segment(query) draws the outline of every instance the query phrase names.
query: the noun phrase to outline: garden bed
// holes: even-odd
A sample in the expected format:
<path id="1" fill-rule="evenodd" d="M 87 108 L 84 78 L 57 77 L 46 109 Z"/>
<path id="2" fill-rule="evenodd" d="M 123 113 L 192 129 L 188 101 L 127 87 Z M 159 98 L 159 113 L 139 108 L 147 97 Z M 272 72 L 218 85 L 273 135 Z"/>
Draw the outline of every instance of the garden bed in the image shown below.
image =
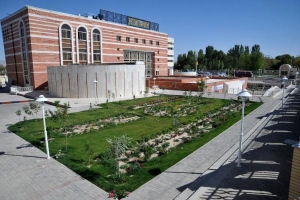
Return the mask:
<path id="1" fill-rule="evenodd" d="M 136 99 L 120 102 L 103 103 L 100 108 L 77 113 L 68 114 L 65 121 L 52 121 L 53 117 L 47 117 L 47 124 L 50 153 L 53 157 L 67 166 L 74 171 L 108 192 L 117 190 L 119 198 L 128 191 L 130 192 L 179 161 L 212 139 L 240 119 L 241 103 L 235 100 L 209 99 L 189 96 L 183 97 L 163 95 L 140 99 Z M 42 120 L 38 119 L 22 121 L 8 128 L 45 152 Z M 108 141 L 125 136 L 130 140 L 125 152 L 116 157 L 112 157 Z M 245 114 L 258 107 L 260 103 L 247 102 Z"/>

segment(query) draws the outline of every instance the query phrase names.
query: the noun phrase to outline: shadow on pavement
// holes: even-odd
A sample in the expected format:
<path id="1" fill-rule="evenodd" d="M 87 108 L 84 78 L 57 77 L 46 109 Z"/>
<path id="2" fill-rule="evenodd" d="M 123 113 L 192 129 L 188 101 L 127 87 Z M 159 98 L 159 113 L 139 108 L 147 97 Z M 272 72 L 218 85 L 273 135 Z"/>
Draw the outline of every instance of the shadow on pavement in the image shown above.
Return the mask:
<path id="1" fill-rule="evenodd" d="M 299 141 L 300 132 L 297 125 L 300 124 L 300 111 L 299 100 L 297 95 L 290 95 L 289 99 L 285 102 L 283 110 L 276 110 L 272 113 L 266 114 L 270 119 L 245 150 L 242 155 L 242 167 L 237 167 L 235 162 L 229 161 L 215 171 L 212 168 L 211 173 L 205 173 L 194 181 L 189 184 L 178 187 L 177 190 L 182 192 L 188 189 L 194 193 L 189 195 L 194 195 L 192 199 L 277 199 L 288 199 L 290 177 L 293 153 L 293 149 L 290 144 L 283 143 L 287 139 Z"/>

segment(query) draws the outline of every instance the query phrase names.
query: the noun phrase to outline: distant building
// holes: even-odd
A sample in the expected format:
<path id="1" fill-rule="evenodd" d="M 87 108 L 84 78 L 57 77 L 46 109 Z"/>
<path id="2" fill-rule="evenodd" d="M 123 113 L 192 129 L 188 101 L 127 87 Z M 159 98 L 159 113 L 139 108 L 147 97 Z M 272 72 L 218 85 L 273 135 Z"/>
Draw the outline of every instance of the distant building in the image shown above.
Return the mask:
<path id="1" fill-rule="evenodd" d="M 293 68 L 291 65 L 287 64 L 284 64 L 280 66 L 279 69 L 279 77 L 287 76 L 285 77 L 289 78 L 293 78 L 291 79 L 295 78 L 297 72 L 297 68 Z"/>
<path id="2" fill-rule="evenodd" d="M 47 66 L 88 65 L 95 65 L 113 63 L 129 63 L 137 61 L 143 61 L 145 65 L 145 77 L 150 78 L 155 75 L 158 76 L 165 76 L 172 74 L 174 62 L 174 39 L 169 37 L 164 33 L 158 32 L 158 24 L 151 22 L 107 11 L 100 12 L 97 16 L 89 15 L 84 16 L 68 14 L 29 6 L 26 6 L 21 9 L 1 20 L 1 23 L 6 60 L 7 74 L 9 78 L 14 80 L 14 85 L 25 86 L 32 86 L 36 89 L 43 89 L 47 84 Z M 112 20 L 111 16 L 116 16 Z"/>
<path id="3" fill-rule="evenodd" d="M 169 37 L 168 40 L 168 75 L 173 75 L 174 65 L 174 38 Z"/>

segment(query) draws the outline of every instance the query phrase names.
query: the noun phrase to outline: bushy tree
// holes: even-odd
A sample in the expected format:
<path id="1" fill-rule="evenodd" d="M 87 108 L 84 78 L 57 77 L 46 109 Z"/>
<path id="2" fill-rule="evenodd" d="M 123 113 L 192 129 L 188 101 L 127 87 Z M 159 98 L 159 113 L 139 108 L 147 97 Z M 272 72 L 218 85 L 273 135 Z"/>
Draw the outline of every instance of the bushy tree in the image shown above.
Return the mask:
<path id="1" fill-rule="evenodd" d="M 0 65 L 0 75 L 5 75 L 6 73 L 6 67 L 1 64 Z"/>
<path id="2" fill-rule="evenodd" d="M 116 167 L 117 172 L 116 173 L 120 175 L 119 168 L 119 158 L 129 149 L 132 138 L 125 136 L 127 135 L 123 135 L 119 137 L 110 138 L 106 138 L 107 141 L 109 145 L 108 150 L 108 152 L 111 152 L 107 155 L 111 155 L 114 160 L 114 163 L 113 163 Z"/>

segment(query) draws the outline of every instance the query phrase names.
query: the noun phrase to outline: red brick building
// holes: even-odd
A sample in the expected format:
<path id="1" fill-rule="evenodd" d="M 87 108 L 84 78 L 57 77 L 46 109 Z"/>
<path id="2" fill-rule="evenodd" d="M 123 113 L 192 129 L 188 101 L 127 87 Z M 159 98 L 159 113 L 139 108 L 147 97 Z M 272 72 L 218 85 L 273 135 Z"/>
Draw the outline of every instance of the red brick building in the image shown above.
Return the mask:
<path id="1" fill-rule="evenodd" d="M 93 16 L 80 16 L 42 9 L 29 6 L 26 6 L 21 9 L 1 20 L 2 29 L 8 77 L 14 81 L 13 85 L 26 86 L 32 86 L 36 89 L 43 89 L 47 84 L 47 66 L 55 66 L 73 64 L 92 64 L 133 62 L 138 60 L 145 62 L 146 70 L 146 77 L 159 76 L 164 76 L 168 75 L 168 35 L 157 31 L 149 30 L 121 24 L 105 21 Z M 146 22 L 146 21 L 135 19 L 139 21 Z"/>

